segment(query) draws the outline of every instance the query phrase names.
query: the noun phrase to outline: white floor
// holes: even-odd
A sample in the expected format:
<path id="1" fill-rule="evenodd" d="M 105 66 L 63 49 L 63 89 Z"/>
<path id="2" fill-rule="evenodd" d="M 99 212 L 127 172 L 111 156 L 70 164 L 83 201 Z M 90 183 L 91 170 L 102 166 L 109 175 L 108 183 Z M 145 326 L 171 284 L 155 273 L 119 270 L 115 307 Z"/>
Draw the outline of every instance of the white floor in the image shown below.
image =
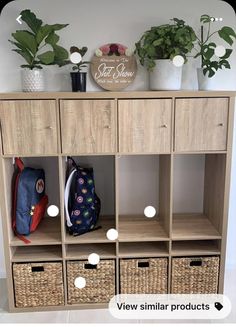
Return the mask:
<path id="1" fill-rule="evenodd" d="M 8 313 L 7 310 L 6 284 L 4 279 L 0 279 L 0 323 L 69 323 L 136 323 L 166 323 L 164 322 L 173 323 L 201 323 L 236 323 L 236 269 L 229 269 L 226 271 L 225 286 L 225 293 L 230 299 L 232 303 L 232 311 L 230 315 L 224 320 L 219 321 L 199 321 L 194 320 L 190 321 L 182 320 L 182 321 L 138 320 L 127 321 L 122 320 L 118 320 L 112 317 L 107 309 L 93 310 L 66 311 L 48 312 L 22 313 Z"/>

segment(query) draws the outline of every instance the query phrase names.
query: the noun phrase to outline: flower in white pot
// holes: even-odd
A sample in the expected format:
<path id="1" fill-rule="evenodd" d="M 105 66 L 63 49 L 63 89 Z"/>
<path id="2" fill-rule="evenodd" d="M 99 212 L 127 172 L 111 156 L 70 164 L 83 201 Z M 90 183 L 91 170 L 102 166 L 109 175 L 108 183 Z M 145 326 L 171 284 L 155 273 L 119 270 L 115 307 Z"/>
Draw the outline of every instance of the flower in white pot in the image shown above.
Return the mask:
<path id="1" fill-rule="evenodd" d="M 22 75 L 22 85 L 23 91 L 29 92 L 36 91 L 45 91 L 45 86 L 44 78 L 42 70 L 42 65 L 57 65 L 61 66 L 68 57 L 68 53 L 66 49 L 58 45 L 59 37 L 56 32 L 69 25 L 67 24 L 55 24 L 53 25 L 43 24 L 42 20 L 38 19 L 35 14 L 28 9 L 21 11 L 21 20 L 27 24 L 30 30 L 18 30 L 14 33 L 11 34 L 14 40 L 8 40 L 17 48 L 13 50 L 23 57 L 26 63 L 20 66 L 23 68 Z"/>
<path id="2" fill-rule="evenodd" d="M 187 60 L 187 54 L 191 52 L 194 46 L 194 42 L 196 41 L 196 36 L 194 31 L 191 26 L 186 25 L 184 21 L 176 18 L 172 18 L 173 24 L 167 24 L 153 27 L 144 33 L 140 40 L 136 44 L 136 54 L 138 55 L 141 65 L 146 66 L 150 74 L 150 88 L 153 90 L 177 90 L 181 88 L 182 66 Z"/>
<path id="3" fill-rule="evenodd" d="M 228 45 L 232 46 L 236 35 L 235 31 L 231 27 L 225 26 L 219 30 L 212 32 L 211 29 L 212 23 L 218 22 L 219 20 L 206 14 L 201 16 L 200 21 L 202 23 L 201 28 L 201 34 L 199 38 L 197 36 L 197 45 L 199 48 L 199 50 L 195 49 L 197 52 L 194 58 L 201 57 L 201 68 L 198 69 L 198 82 L 200 90 L 209 90 L 213 89 L 211 81 L 213 80 L 213 77 L 219 69 L 224 69 L 222 68 L 230 69 L 230 65 L 228 60 L 231 55 L 233 51 L 231 48 L 226 48 L 221 44 L 217 44 L 212 41 L 212 37 L 218 35 L 220 39 L 227 43 Z"/>

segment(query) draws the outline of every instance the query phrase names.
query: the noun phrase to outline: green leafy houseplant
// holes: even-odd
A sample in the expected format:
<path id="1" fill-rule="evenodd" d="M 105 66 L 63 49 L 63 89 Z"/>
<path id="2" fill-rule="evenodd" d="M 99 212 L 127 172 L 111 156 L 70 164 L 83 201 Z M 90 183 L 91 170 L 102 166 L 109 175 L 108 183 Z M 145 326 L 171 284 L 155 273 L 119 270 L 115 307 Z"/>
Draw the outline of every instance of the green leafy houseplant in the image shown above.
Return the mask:
<path id="1" fill-rule="evenodd" d="M 26 9 L 20 13 L 22 21 L 24 21 L 28 26 L 30 30 L 18 30 L 14 33 L 11 34 L 14 40 L 8 40 L 17 48 L 13 49 L 13 50 L 23 57 L 26 62 L 27 63 L 20 66 L 23 68 L 27 68 L 31 70 L 35 68 L 42 69 L 42 65 L 57 65 L 61 66 L 68 57 L 68 51 L 57 44 L 60 38 L 55 32 L 58 31 L 69 25 L 67 24 L 55 24 L 53 25 L 43 24 L 42 20 L 38 19 L 35 14 L 28 9 Z"/>
<path id="2" fill-rule="evenodd" d="M 167 24 L 153 27 L 149 30 L 145 32 L 139 41 L 135 44 L 136 48 L 135 52 L 136 52 L 139 58 L 141 65 L 147 65 L 148 70 L 152 70 L 155 66 L 155 60 L 162 59 L 173 59 L 175 56 L 180 55 L 187 61 L 187 54 L 190 53 L 194 46 L 194 42 L 196 41 L 196 36 L 194 30 L 189 26 L 185 24 L 185 21 L 176 18 L 172 18 L 173 24 Z"/>
<path id="3" fill-rule="evenodd" d="M 82 59 L 84 57 L 88 50 L 88 48 L 84 46 L 85 47 L 79 48 L 75 46 L 72 46 L 70 49 L 70 54 L 77 53 L 79 53 L 81 56 Z M 87 61 L 83 61 L 81 60 L 80 62 L 76 64 L 74 64 L 73 68 L 72 66 L 73 71 L 76 71 L 80 72 L 83 68 L 87 67 L 87 65 L 91 62 Z"/>
<path id="4" fill-rule="evenodd" d="M 233 50 L 229 48 L 225 49 L 225 54 L 219 57 L 215 56 L 215 51 L 217 47 L 216 43 L 210 41 L 213 35 L 217 35 L 228 44 L 232 47 L 235 37 L 236 39 L 236 34 L 234 30 L 230 27 L 226 26 L 223 27 L 219 30 L 211 32 L 211 25 L 216 21 L 214 17 L 205 14 L 201 16 L 200 21 L 202 23 L 201 28 L 201 35 L 199 39 L 197 36 L 197 45 L 199 46 L 199 50 L 196 50 L 197 52 L 194 58 L 201 57 L 201 67 L 203 70 L 203 74 L 206 75 L 208 74 L 208 77 L 213 77 L 219 68 L 220 69 L 225 68 L 230 69 L 230 65 L 227 59 L 231 56 Z"/>

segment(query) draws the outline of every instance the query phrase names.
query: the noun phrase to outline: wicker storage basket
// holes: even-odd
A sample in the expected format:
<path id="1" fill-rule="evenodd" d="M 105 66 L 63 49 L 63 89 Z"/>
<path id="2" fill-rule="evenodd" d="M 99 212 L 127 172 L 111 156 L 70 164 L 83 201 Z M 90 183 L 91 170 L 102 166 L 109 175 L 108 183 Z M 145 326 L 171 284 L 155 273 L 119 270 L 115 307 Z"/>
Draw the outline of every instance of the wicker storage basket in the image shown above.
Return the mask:
<path id="1" fill-rule="evenodd" d="M 166 258 L 149 258 L 145 259 L 120 259 L 120 293 L 125 294 L 163 294 L 167 293 L 167 277 L 168 273 L 167 270 L 168 264 Z"/>
<path id="2" fill-rule="evenodd" d="M 14 263 L 13 266 L 14 292 L 15 290 L 15 305 L 20 308 L 27 307 L 56 306 L 64 304 L 64 291 L 63 282 L 62 263 L 55 262 L 51 263 Z"/>
<path id="3" fill-rule="evenodd" d="M 68 304 L 89 303 L 108 303 L 115 294 L 115 260 L 102 260 L 96 265 L 92 265 L 85 261 L 67 261 L 67 273 L 68 295 Z M 81 277 L 85 278 L 86 283 L 85 287 L 80 289 L 75 286 L 75 281 L 77 277 Z"/>
<path id="4" fill-rule="evenodd" d="M 216 294 L 218 290 L 219 264 L 219 257 L 199 257 L 195 258 L 172 258 L 172 271 L 171 292 L 175 294 Z"/>

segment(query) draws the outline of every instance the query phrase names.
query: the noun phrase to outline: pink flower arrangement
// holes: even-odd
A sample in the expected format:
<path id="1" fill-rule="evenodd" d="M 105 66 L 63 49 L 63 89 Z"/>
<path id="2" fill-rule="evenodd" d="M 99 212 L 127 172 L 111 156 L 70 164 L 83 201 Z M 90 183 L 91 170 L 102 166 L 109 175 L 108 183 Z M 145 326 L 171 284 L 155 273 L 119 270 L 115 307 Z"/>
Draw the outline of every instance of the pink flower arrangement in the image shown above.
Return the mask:
<path id="1" fill-rule="evenodd" d="M 110 55 L 108 56 L 114 55 L 118 56 L 123 55 L 130 56 L 133 54 L 132 51 L 125 46 L 121 44 L 117 43 L 109 43 L 111 44 L 106 44 L 97 49 L 96 48 L 95 55 L 99 57 L 103 55 Z"/>

